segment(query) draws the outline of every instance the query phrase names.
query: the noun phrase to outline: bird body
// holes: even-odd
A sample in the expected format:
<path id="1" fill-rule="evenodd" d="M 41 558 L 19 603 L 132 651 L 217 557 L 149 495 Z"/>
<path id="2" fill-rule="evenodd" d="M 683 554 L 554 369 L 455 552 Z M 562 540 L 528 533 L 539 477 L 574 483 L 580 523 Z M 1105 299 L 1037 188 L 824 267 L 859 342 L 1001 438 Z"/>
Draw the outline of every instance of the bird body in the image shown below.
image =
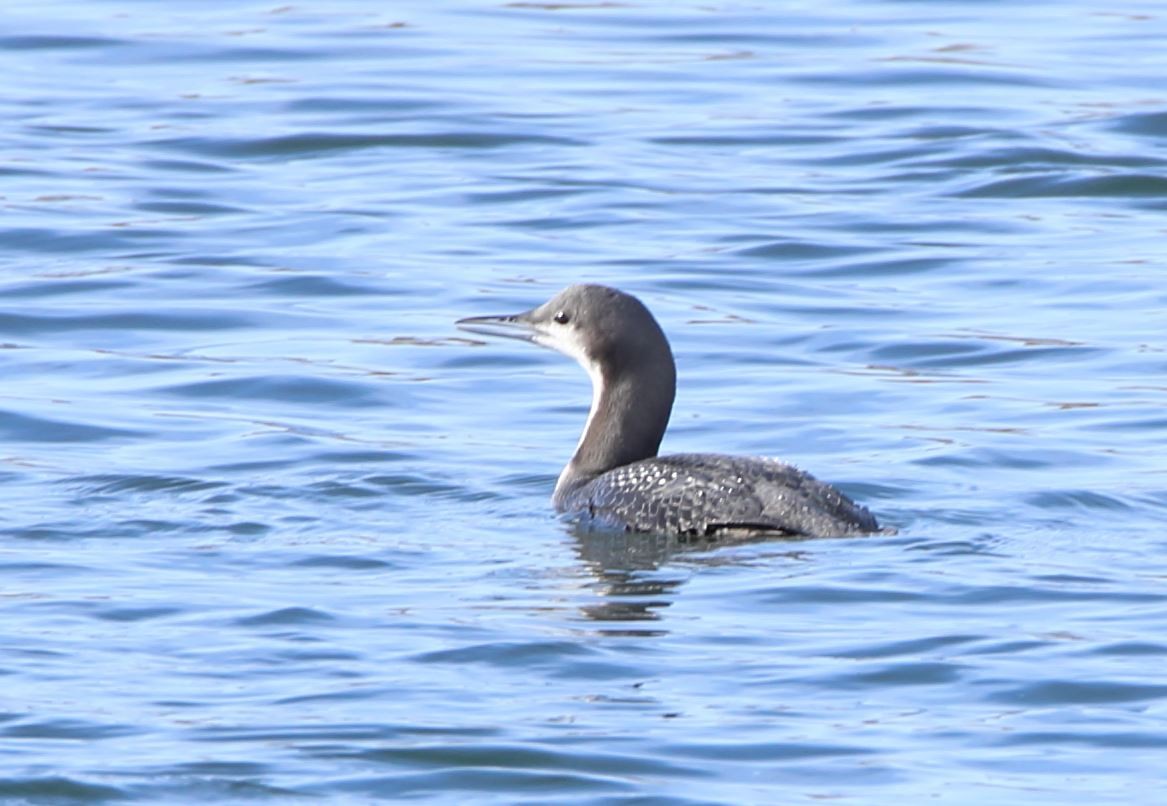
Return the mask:
<path id="1" fill-rule="evenodd" d="M 777 533 L 792 536 L 847 535 L 877 531 L 875 517 L 834 488 L 799 469 L 774 459 L 716 454 L 687 453 L 654 457 L 618 467 L 557 497 L 556 507 L 603 526 L 634 531 L 710 537 L 725 533 Z"/>

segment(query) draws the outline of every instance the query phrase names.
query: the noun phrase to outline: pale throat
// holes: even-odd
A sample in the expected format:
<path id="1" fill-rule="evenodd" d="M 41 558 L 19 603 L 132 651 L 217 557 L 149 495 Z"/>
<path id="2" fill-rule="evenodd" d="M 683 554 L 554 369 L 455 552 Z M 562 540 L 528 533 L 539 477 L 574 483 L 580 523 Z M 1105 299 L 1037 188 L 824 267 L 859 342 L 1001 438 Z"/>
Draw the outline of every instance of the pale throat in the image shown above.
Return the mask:
<path id="1" fill-rule="evenodd" d="M 594 426 L 597 413 L 605 393 L 605 382 L 599 364 L 584 357 L 579 353 L 572 352 L 568 354 L 577 360 L 587 373 L 592 384 L 592 398 L 587 418 L 581 433 L 571 460 L 565 465 L 558 478 L 554 495 L 558 496 L 568 484 L 575 471 L 575 460 Z"/>

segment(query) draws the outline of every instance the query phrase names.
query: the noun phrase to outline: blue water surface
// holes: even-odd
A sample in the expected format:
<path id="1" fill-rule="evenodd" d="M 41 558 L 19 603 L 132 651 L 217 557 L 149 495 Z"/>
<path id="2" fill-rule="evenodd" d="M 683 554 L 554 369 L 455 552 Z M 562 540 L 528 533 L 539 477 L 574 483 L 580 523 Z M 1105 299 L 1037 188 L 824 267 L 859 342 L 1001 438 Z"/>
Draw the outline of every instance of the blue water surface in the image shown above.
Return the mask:
<path id="1" fill-rule="evenodd" d="M 590 2 L 277 3 L 11 0 L 0 29 L 0 204 L 0 803 L 379 802 L 655 804 L 890 803 L 1159 803 L 1167 780 L 1167 47 L 1167 14 L 1159 2 Z M 554 517 L 548 496 L 587 415 L 588 379 L 570 360 L 520 343 L 489 343 L 453 329 L 457 317 L 525 310 L 574 281 L 606 282 L 637 294 L 657 313 L 678 357 L 680 390 L 664 449 L 777 455 L 843 487 L 899 534 L 692 548 L 663 537 L 583 533 Z"/>

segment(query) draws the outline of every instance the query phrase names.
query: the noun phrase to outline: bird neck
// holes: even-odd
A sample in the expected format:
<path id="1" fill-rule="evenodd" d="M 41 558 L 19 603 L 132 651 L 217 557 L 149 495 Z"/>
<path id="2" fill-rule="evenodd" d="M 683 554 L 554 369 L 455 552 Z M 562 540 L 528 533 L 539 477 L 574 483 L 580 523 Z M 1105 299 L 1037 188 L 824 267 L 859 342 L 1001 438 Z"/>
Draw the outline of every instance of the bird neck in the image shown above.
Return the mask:
<path id="1" fill-rule="evenodd" d="M 610 470 L 656 455 L 668 424 L 675 395 L 675 365 L 666 342 L 655 354 L 613 365 L 589 367 L 593 388 L 593 398 L 587 421 L 573 457 L 561 473 L 553 499 L 559 503 L 573 490 Z"/>

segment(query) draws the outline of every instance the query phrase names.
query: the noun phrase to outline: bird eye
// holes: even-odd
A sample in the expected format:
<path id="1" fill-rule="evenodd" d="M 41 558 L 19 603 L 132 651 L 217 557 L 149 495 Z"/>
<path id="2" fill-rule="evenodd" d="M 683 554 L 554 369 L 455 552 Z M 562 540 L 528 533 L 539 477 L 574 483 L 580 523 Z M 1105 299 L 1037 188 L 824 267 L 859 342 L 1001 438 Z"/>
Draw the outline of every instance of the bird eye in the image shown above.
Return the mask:
<path id="1" fill-rule="evenodd" d="M 555 313 L 553 318 L 556 323 L 561 324 L 567 324 L 570 320 L 570 315 L 566 312 L 562 310 Z"/>

